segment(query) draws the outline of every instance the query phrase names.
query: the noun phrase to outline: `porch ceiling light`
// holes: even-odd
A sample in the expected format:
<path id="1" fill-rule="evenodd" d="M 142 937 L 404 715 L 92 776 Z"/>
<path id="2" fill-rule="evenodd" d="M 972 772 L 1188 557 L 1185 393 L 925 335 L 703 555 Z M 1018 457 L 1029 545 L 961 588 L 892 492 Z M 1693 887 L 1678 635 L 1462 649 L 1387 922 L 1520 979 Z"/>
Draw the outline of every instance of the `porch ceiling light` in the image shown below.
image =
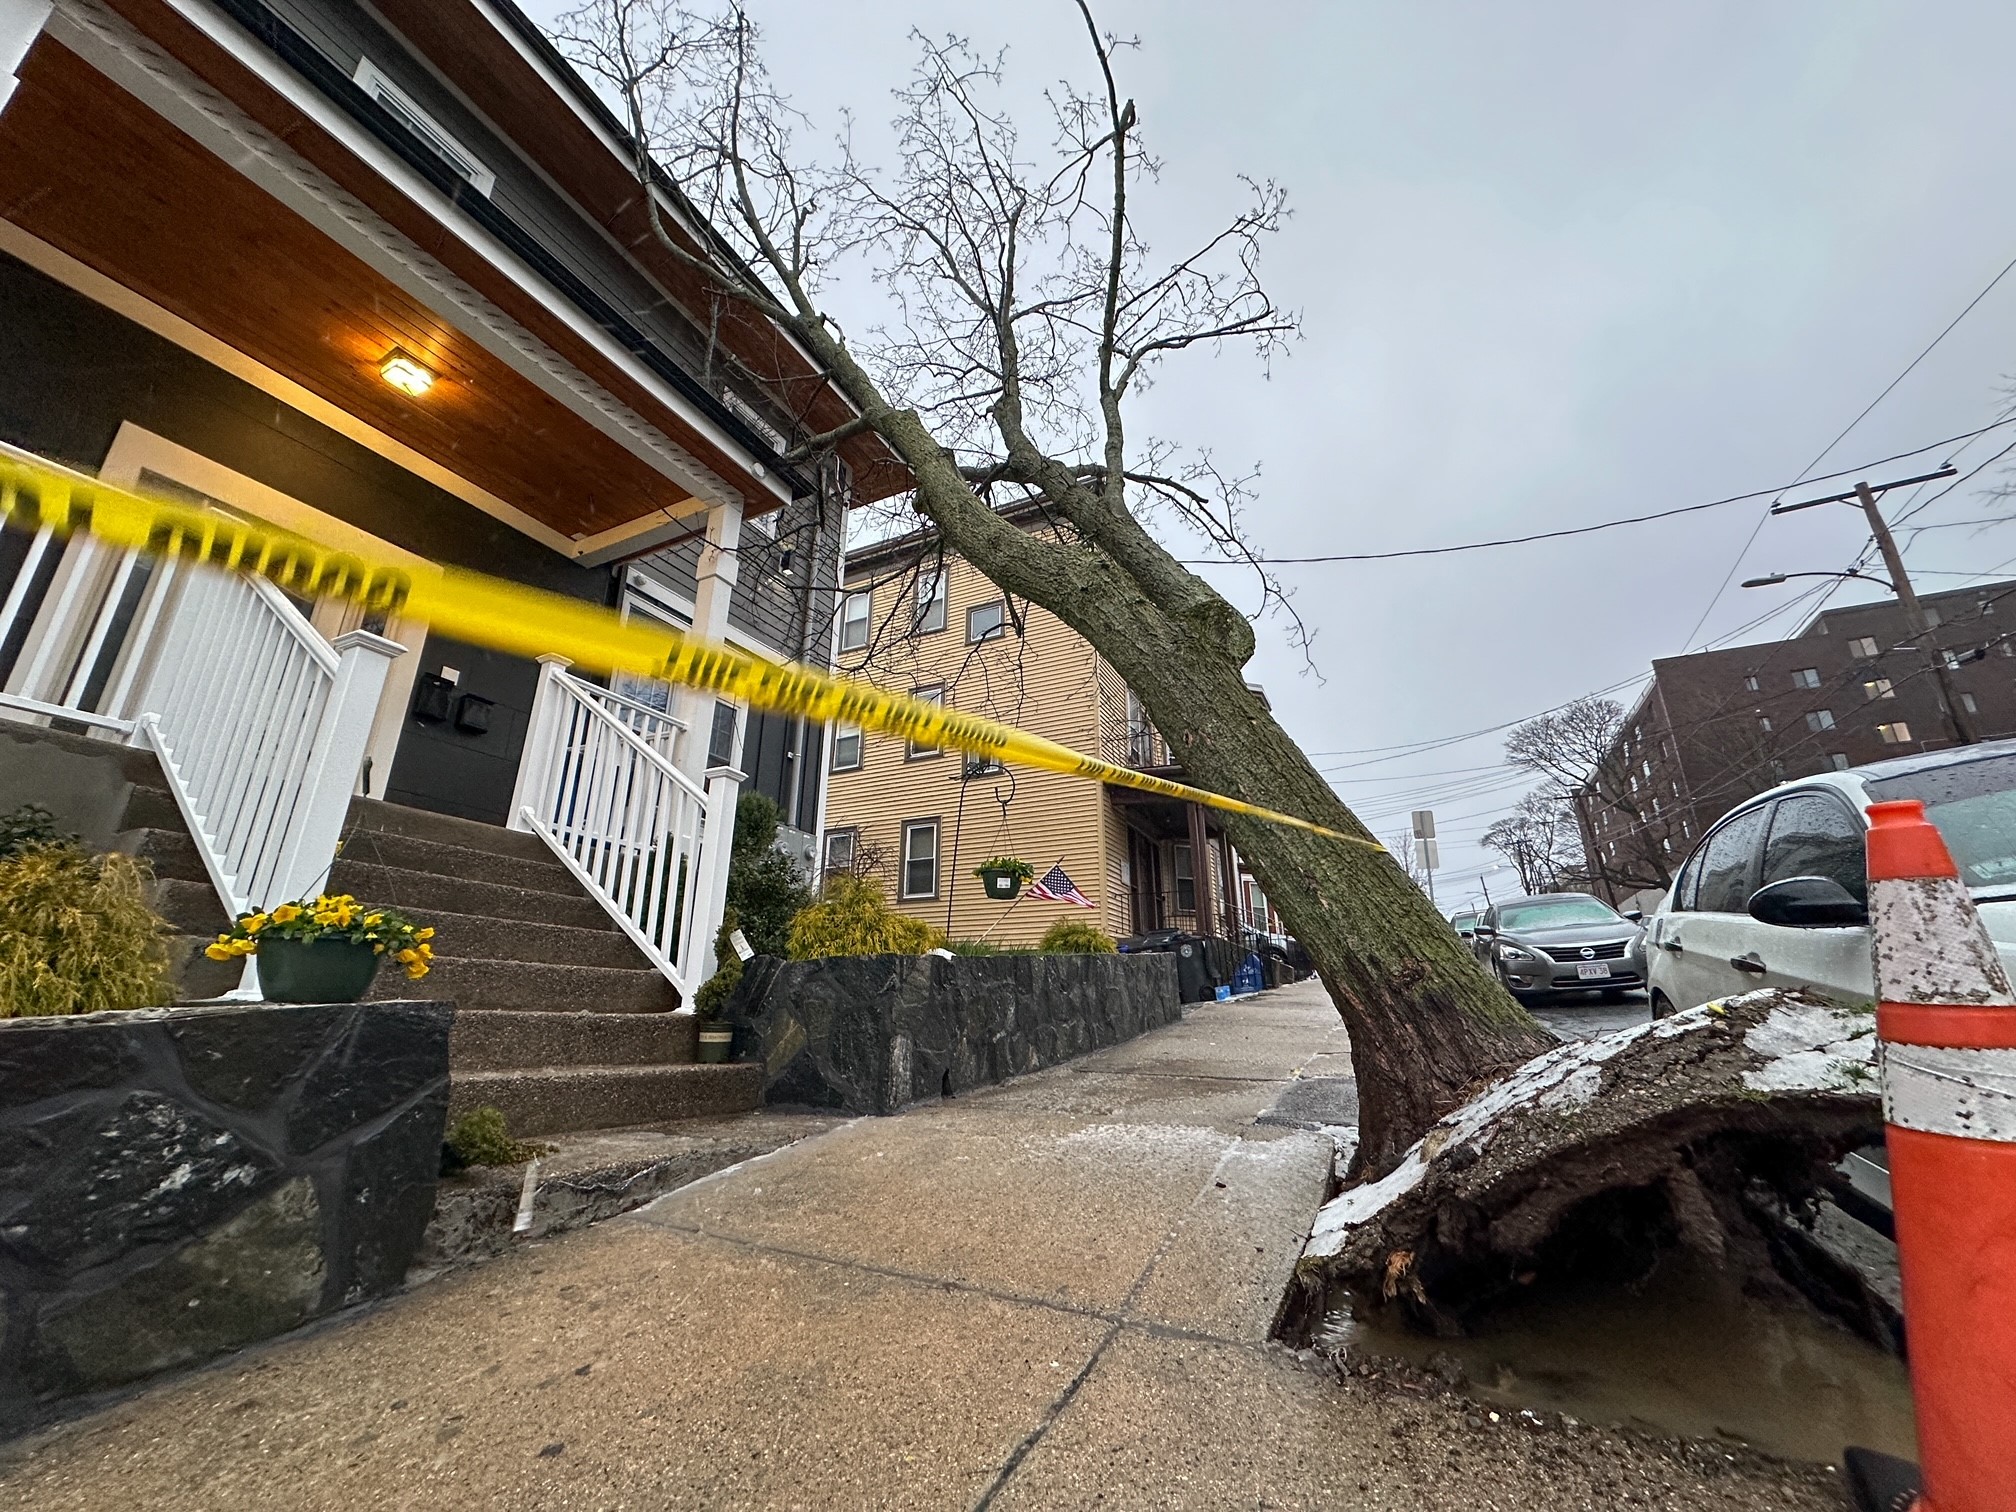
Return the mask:
<path id="1" fill-rule="evenodd" d="M 381 376 L 391 386 L 412 397 L 422 397 L 432 386 L 436 376 L 417 360 L 401 349 L 393 348 L 378 365 Z"/>

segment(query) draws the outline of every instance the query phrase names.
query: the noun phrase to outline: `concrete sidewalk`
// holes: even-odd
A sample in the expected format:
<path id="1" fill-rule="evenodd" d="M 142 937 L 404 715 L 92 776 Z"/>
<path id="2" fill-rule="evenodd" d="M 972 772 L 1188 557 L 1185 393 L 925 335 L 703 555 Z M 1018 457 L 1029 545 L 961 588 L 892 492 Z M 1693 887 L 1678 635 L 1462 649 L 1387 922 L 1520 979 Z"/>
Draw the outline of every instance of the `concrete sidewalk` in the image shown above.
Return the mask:
<path id="1" fill-rule="evenodd" d="M 1732 1462 L 1702 1471 L 1631 1441 L 1465 1430 L 1475 1411 L 1459 1401 L 1412 1401 L 1306 1363 L 1264 1340 L 1329 1173 L 1328 1137 L 1296 1126 L 1329 1092 L 1307 1078 L 1349 1074 L 1342 1032 L 1321 991 L 1307 986 L 1198 1010 L 1179 1024 L 1066 1067 L 887 1119 L 862 1119 L 671 1194 L 633 1214 L 426 1285 L 363 1316 L 256 1351 L 9 1452 L 0 1506 L 48 1508 L 555 1508 L 1604 1507 L 1641 1498 L 1671 1507 L 1828 1506 L 1807 1483 L 1753 1480 Z"/>

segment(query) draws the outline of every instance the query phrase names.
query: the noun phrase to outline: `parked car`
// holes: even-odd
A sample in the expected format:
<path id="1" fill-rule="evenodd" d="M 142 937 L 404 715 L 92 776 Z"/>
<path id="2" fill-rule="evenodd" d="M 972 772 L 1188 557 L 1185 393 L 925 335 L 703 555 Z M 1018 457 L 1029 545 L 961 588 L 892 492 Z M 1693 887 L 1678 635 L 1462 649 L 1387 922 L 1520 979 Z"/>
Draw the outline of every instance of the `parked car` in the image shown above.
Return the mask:
<path id="1" fill-rule="evenodd" d="M 1582 892 L 1521 896 L 1494 904 L 1481 914 L 1474 929 L 1473 946 L 1482 962 L 1521 1001 L 1554 992 L 1594 990 L 1611 1002 L 1642 986 L 1646 980 L 1643 931 L 1637 913 L 1622 914 L 1598 898 Z"/>
<path id="2" fill-rule="evenodd" d="M 1805 987 L 1846 1003 L 1867 1003 L 1875 993 L 1866 910 L 1866 807 L 1873 802 L 1918 798 L 1945 838 L 2006 968 L 2016 975 L 2016 739 L 1898 758 L 1791 781 L 1736 807 L 1705 836 L 1683 865 L 1668 896 L 1649 921 L 1652 1003 L 1657 1016 L 1758 987 Z"/>
<path id="3" fill-rule="evenodd" d="M 1480 914 L 1474 910 L 1463 910 L 1450 916 L 1449 923 L 1466 944 L 1473 942 L 1475 927 Z"/>

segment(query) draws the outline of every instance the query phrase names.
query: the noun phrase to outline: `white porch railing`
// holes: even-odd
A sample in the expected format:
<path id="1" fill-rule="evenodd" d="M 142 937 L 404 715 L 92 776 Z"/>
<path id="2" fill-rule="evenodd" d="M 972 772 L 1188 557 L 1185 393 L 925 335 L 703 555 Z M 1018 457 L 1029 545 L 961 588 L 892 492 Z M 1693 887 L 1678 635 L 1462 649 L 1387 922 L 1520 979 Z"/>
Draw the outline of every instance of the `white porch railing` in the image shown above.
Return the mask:
<path id="1" fill-rule="evenodd" d="M 536 832 L 680 993 L 683 1011 L 690 1011 L 692 991 L 713 972 L 713 944 L 722 916 L 734 815 L 742 774 L 724 766 L 708 770 L 703 788 L 678 768 L 676 746 L 685 731 L 683 722 L 637 701 L 569 675 L 565 657 L 544 657 L 512 808 L 512 827 Z"/>
<path id="2" fill-rule="evenodd" d="M 190 573 L 137 706 L 133 742 L 154 748 L 220 895 L 234 913 L 300 897 L 318 888 L 332 865 L 390 661 L 405 648 L 362 629 L 326 643 L 284 594 L 262 578 L 203 571 Z"/>
<path id="3" fill-rule="evenodd" d="M 360 630 L 326 642 L 285 595 L 267 581 L 114 550 L 87 536 L 65 541 L 46 530 L 29 537 L 10 531 L 9 554 L 20 553 L 0 604 L 0 648 L 12 658 L 0 696 L 0 715 L 149 746 L 155 751 L 221 900 L 232 914 L 302 895 L 319 884 L 334 856 L 390 661 L 405 649 L 382 636 Z"/>

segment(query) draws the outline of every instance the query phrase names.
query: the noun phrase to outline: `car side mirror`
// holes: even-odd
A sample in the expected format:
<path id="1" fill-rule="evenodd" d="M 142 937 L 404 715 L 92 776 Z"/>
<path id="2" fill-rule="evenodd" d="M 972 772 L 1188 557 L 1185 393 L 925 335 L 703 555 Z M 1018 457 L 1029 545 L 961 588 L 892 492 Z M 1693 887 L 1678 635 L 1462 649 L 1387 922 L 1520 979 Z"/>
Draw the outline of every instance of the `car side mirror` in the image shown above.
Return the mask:
<path id="1" fill-rule="evenodd" d="M 1868 908 L 1836 881 L 1821 877 L 1796 877 L 1769 884 L 1752 895 L 1746 908 L 1750 916 L 1766 924 L 1792 928 L 1857 927 L 1868 923 Z"/>
<path id="2" fill-rule="evenodd" d="M 1494 926 L 1480 924 L 1475 927 L 1473 932 L 1476 937 L 1489 939 L 1496 937 L 1497 931 Z"/>
<path id="3" fill-rule="evenodd" d="M 1644 915 L 1643 910 L 1634 908 L 1624 911 L 1623 916 L 1635 924 L 1643 923 Z"/>

